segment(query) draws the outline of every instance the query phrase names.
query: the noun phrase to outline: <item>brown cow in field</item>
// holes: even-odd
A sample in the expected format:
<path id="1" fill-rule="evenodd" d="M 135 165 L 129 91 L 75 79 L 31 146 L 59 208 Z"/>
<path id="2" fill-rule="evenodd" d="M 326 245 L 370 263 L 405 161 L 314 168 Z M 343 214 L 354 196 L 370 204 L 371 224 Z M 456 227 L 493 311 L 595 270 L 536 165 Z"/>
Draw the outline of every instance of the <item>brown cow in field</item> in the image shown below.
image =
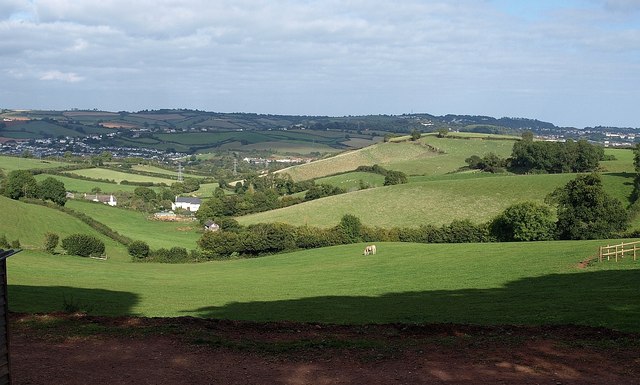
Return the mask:
<path id="1" fill-rule="evenodd" d="M 366 246 L 363 253 L 365 256 L 370 255 L 375 255 L 377 250 L 375 245 L 368 245 L 370 246 Z"/>

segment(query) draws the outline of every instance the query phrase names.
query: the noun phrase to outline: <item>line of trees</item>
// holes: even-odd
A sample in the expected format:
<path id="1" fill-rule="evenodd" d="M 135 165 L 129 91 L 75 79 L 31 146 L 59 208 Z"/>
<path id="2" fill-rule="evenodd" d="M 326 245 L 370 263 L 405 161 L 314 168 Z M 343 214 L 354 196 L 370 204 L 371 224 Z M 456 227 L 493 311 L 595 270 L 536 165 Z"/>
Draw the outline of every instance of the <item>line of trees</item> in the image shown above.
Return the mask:
<path id="1" fill-rule="evenodd" d="M 32 173 L 27 170 L 14 170 L 1 180 L 0 185 L 0 193 L 12 199 L 33 198 L 45 200 L 49 200 L 60 206 L 64 206 L 66 202 L 66 191 L 64 183 L 50 176 L 38 183 Z"/>

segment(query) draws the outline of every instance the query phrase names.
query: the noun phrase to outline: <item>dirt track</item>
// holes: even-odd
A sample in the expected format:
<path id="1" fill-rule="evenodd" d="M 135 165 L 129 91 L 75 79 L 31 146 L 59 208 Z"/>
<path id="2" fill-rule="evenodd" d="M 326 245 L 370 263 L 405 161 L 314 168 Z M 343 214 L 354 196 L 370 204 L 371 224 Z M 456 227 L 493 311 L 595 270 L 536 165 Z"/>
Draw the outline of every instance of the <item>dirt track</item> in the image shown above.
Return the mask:
<path id="1" fill-rule="evenodd" d="M 183 318 L 173 319 L 105 318 L 63 315 L 41 316 L 14 315 L 12 319 L 12 371 L 14 384 L 273 384 L 538 384 L 640 384 L 640 336 L 598 329 L 571 327 L 533 328 L 509 327 L 475 327 L 450 325 L 405 326 L 399 325 L 341 326 L 282 323 L 263 324 Z"/>

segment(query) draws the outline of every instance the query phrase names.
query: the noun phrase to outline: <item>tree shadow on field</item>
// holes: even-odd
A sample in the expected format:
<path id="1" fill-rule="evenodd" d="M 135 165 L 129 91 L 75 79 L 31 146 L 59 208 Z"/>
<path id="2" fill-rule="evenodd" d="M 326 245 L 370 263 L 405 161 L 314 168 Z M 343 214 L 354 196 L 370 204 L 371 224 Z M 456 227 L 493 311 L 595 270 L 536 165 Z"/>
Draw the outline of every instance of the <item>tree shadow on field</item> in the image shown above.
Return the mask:
<path id="1" fill-rule="evenodd" d="M 68 312 L 83 312 L 95 315 L 133 315 L 132 310 L 139 302 L 139 295 L 129 292 L 59 286 L 40 286 L 8 285 L 8 298 L 10 310 L 14 312 L 43 313 L 63 311 Z"/>
<path id="2" fill-rule="evenodd" d="M 626 331 L 640 332 L 640 269 L 635 270 L 584 272 L 568 274 L 556 274 L 513 281 L 500 288 L 422 291 L 383 294 L 379 296 L 325 296 L 273 301 L 261 301 L 241 303 L 230 303 L 224 306 L 209 306 L 185 312 L 189 315 L 212 318 L 269 321 L 283 320 L 305 322 L 338 323 L 452 323 L 475 324 L 520 324 L 525 325 L 548 324 L 569 324 L 597 326 Z"/>

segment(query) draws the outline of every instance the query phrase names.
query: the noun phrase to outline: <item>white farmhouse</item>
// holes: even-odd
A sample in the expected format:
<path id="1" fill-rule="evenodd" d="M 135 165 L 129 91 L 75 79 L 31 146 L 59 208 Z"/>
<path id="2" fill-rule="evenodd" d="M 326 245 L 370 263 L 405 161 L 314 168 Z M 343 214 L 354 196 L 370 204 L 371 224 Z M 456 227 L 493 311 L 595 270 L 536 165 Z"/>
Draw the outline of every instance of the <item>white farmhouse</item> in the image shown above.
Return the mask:
<path id="1" fill-rule="evenodd" d="M 197 212 L 202 202 L 200 198 L 186 197 L 181 197 L 175 196 L 175 202 L 172 203 L 172 210 L 179 208 L 187 210 L 191 212 Z"/>
<path id="2" fill-rule="evenodd" d="M 90 200 L 95 202 L 99 202 L 112 206 L 117 206 L 117 200 L 112 194 L 108 195 L 94 194 L 86 194 L 85 192 L 84 197 L 85 199 Z"/>

